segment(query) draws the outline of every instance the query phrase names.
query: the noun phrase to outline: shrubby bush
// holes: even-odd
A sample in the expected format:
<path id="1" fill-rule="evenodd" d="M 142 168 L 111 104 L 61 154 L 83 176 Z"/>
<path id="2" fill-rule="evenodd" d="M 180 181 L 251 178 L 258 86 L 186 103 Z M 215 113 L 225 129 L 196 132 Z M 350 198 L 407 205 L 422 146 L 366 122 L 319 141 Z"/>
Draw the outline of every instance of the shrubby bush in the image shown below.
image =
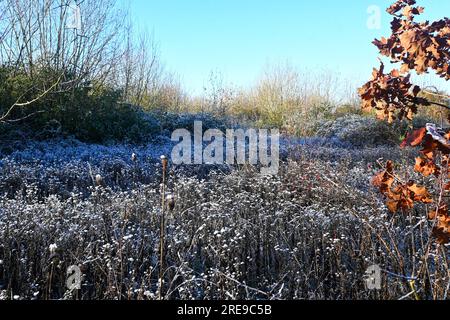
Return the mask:
<path id="1" fill-rule="evenodd" d="M 46 139 L 58 136 L 73 136 L 83 141 L 94 142 L 121 141 L 140 142 L 152 135 L 158 128 L 154 123 L 144 116 L 140 109 L 130 105 L 121 103 L 122 94 L 120 90 L 116 90 L 94 82 L 89 85 L 81 85 L 66 91 L 62 88 L 58 91 L 49 93 L 29 106 L 15 108 L 9 118 L 13 120 L 23 119 L 17 122 L 1 123 L 0 133 L 7 135 L 14 131 L 19 131 L 31 138 L 40 139 Z M 56 81 L 60 73 L 56 70 L 40 69 L 35 72 L 32 79 L 28 74 L 3 66 L 0 70 L 0 114 L 4 113 L 17 101 L 31 101 L 41 94 L 40 86 L 48 88 Z M 65 76 L 66 82 L 71 80 L 70 73 Z"/>
<path id="2" fill-rule="evenodd" d="M 192 133 L 194 129 L 194 122 L 197 121 L 203 122 L 202 123 L 203 130 L 214 129 L 218 129 L 222 131 L 227 130 L 229 122 L 228 119 L 221 117 L 217 117 L 213 115 L 205 113 L 165 113 L 160 116 L 161 128 L 170 136 L 171 132 L 178 129 L 186 129 Z"/>
<path id="3" fill-rule="evenodd" d="M 353 147 L 370 147 L 384 145 L 394 145 L 399 142 L 401 137 L 407 129 L 406 124 L 402 123 L 398 123 L 391 125 L 381 121 L 368 117 L 357 115 L 348 115 L 334 120 L 322 122 L 316 131 L 317 135 L 325 137 L 336 137 L 342 141 L 350 143 Z"/>
<path id="4" fill-rule="evenodd" d="M 3 141 L 12 141 L 24 138 L 42 140 L 64 137 L 73 137 L 81 141 L 93 143 L 141 143 L 150 141 L 163 134 L 167 136 L 175 129 L 184 128 L 193 130 L 194 120 L 202 121 L 205 130 L 211 128 L 223 129 L 227 127 L 226 120 L 202 113 L 194 114 L 161 112 L 159 107 L 145 112 L 141 107 L 123 103 L 123 92 L 93 81 L 67 90 L 62 89 L 48 94 L 29 106 L 14 109 L 9 118 L 14 120 L 23 119 L 18 121 L 0 123 L 0 134 Z M 47 69 L 38 69 L 31 78 L 27 73 L 8 67 L 0 67 L 0 115 L 4 114 L 16 101 L 31 101 L 42 92 L 39 86 L 33 86 L 37 82 L 47 88 L 55 82 L 60 74 L 57 70 Z M 65 74 L 65 81 L 70 81 L 70 74 Z"/>

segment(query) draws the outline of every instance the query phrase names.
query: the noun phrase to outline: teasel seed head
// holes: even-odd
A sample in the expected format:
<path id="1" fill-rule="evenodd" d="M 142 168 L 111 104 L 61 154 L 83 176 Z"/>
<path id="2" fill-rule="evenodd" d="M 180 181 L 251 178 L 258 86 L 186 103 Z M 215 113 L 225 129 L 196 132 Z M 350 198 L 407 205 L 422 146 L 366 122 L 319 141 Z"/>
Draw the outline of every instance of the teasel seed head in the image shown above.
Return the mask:
<path id="1" fill-rule="evenodd" d="M 161 161 L 163 168 L 164 171 L 168 170 L 167 169 L 168 164 L 168 160 L 166 156 L 164 155 L 161 156 Z"/>
<path id="2" fill-rule="evenodd" d="M 101 175 L 99 174 L 97 174 L 95 178 L 95 180 L 96 186 L 101 187 L 99 186 L 103 186 L 103 179 Z"/>
<path id="3" fill-rule="evenodd" d="M 173 210 L 175 206 L 175 198 L 173 194 L 170 193 L 166 195 L 166 200 L 167 206 L 170 211 L 174 211 Z"/>

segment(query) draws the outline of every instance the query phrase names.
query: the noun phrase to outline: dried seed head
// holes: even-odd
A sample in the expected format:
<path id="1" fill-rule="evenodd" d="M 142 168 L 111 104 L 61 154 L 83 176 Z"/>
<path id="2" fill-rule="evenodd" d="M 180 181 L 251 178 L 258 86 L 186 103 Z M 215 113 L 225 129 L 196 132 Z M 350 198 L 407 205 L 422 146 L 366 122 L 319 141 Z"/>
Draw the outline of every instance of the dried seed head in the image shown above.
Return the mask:
<path id="1" fill-rule="evenodd" d="M 166 201 L 168 209 L 171 211 L 174 209 L 175 205 L 175 198 L 173 194 L 167 194 L 166 197 Z"/>
<path id="2" fill-rule="evenodd" d="M 97 174 L 95 178 L 96 185 L 98 186 L 102 186 L 103 184 L 103 179 L 101 175 L 99 174 Z"/>
<path id="3" fill-rule="evenodd" d="M 58 249 L 58 246 L 56 244 L 52 244 L 49 246 L 49 250 L 51 255 L 55 254 L 57 249 Z"/>
<path id="4" fill-rule="evenodd" d="M 168 160 L 166 156 L 164 155 L 163 155 L 159 158 L 161 158 L 161 162 L 163 167 L 163 170 L 166 171 L 168 163 Z"/>

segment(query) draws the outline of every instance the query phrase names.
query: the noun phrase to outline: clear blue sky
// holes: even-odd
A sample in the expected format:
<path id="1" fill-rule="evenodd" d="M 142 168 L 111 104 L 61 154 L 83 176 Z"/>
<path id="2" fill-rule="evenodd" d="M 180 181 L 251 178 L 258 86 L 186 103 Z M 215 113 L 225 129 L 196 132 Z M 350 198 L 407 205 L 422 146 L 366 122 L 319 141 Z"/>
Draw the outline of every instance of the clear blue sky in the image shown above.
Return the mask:
<path id="1" fill-rule="evenodd" d="M 249 85 L 255 81 L 265 65 L 269 62 L 278 62 L 288 60 L 295 66 L 309 69 L 318 68 L 335 70 L 345 78 L 350 78 L 357 82 L 366 80 L 370 75 L 372 67 L 377 65 L 377 49 L 370 43 L 374 38 L 389 34 L 391 17 L 385 13 L 385 9 L 394 0 L 186 0 L 130 0 L 130 7 L 133 18 L 139 27 L 153 31 L 160 48 L 163 60 L 169 69 L 179 74 L 188 90 L 199 93 L 213 70 L 220 71 L 227 82 L 240 86 Z M 426 18 L 431 19 L 441 18 L 450 14 L 450 0 L 418 0 L 419 4 L 426 7 Z M 372 5 L 378 5 L 382 10 L 381 30 L 371 30 L 367 27 L 368 7 Z"/>

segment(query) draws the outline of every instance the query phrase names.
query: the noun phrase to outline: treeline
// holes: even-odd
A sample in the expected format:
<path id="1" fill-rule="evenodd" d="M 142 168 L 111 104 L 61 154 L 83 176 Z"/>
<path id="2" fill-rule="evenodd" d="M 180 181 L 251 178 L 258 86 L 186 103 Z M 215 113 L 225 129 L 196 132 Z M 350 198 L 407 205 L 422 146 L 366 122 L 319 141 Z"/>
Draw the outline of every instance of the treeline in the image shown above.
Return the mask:
<path id="1" fill-rule="evenodd" d="M 57 134 L 72 135 L 82 140 L 101 142 L 112 139 L 123 140 L 139 140 L 152 131 L 141 110 L 157 106 L 161 111 L 182 103 L 183 94 L 179 83 L 174 76 L 165 71 L 159 56 L 158 49 L 151 35 L 136 32 L 126 12 L 116 0 L 87 0 L 79 2 L 64 0 L 2 0 L 0 6 L 0 129 L 3 135 L 28 135 L 32 138 L 42 138 Z M 80 30 L 73 20 L 77 13 L 81 19 Z"/>
<path id="2" fill-rule="evenodd" d="M 288 64 L 268 66 L 255 85 L 245 90 L 227 85 L 220 73 L 212 73 L 201 97 L 191 97 L 185 93 L 178 78 L 165 70 L 154 38 L 149 34 L 138 32 L 127 13 L 116 0 L 86 0 L 78 3 L 78 14 L 75 0 L 2 0 L 0 6 L 0 135 L 11 137 L 23 135 L 32 138 L 43 139 L 57 135 L 71 135 L 81 140 L 96 142 L 115 140 L 139 142 L 165 128 L 167 113 L 196 113 L 209 114 L 217 118 L 232 118 L 240 122 L 250 122 L 254 125 L 280 128 L 290 133 L 303 135 L 311 133 L 312 120 L 325 118 L 336 110 L 338 94 L 342 96 L 343 88 L 339 78 L 327 72 L 319 75 L 306 71 L 301 72 Z M 81 12 L 80 29 L 71 20 Z M 352 96 L 353 88 L 347 87 L 348 96 Z M 348 99 L 354 110 L 355 101 Z"/>

